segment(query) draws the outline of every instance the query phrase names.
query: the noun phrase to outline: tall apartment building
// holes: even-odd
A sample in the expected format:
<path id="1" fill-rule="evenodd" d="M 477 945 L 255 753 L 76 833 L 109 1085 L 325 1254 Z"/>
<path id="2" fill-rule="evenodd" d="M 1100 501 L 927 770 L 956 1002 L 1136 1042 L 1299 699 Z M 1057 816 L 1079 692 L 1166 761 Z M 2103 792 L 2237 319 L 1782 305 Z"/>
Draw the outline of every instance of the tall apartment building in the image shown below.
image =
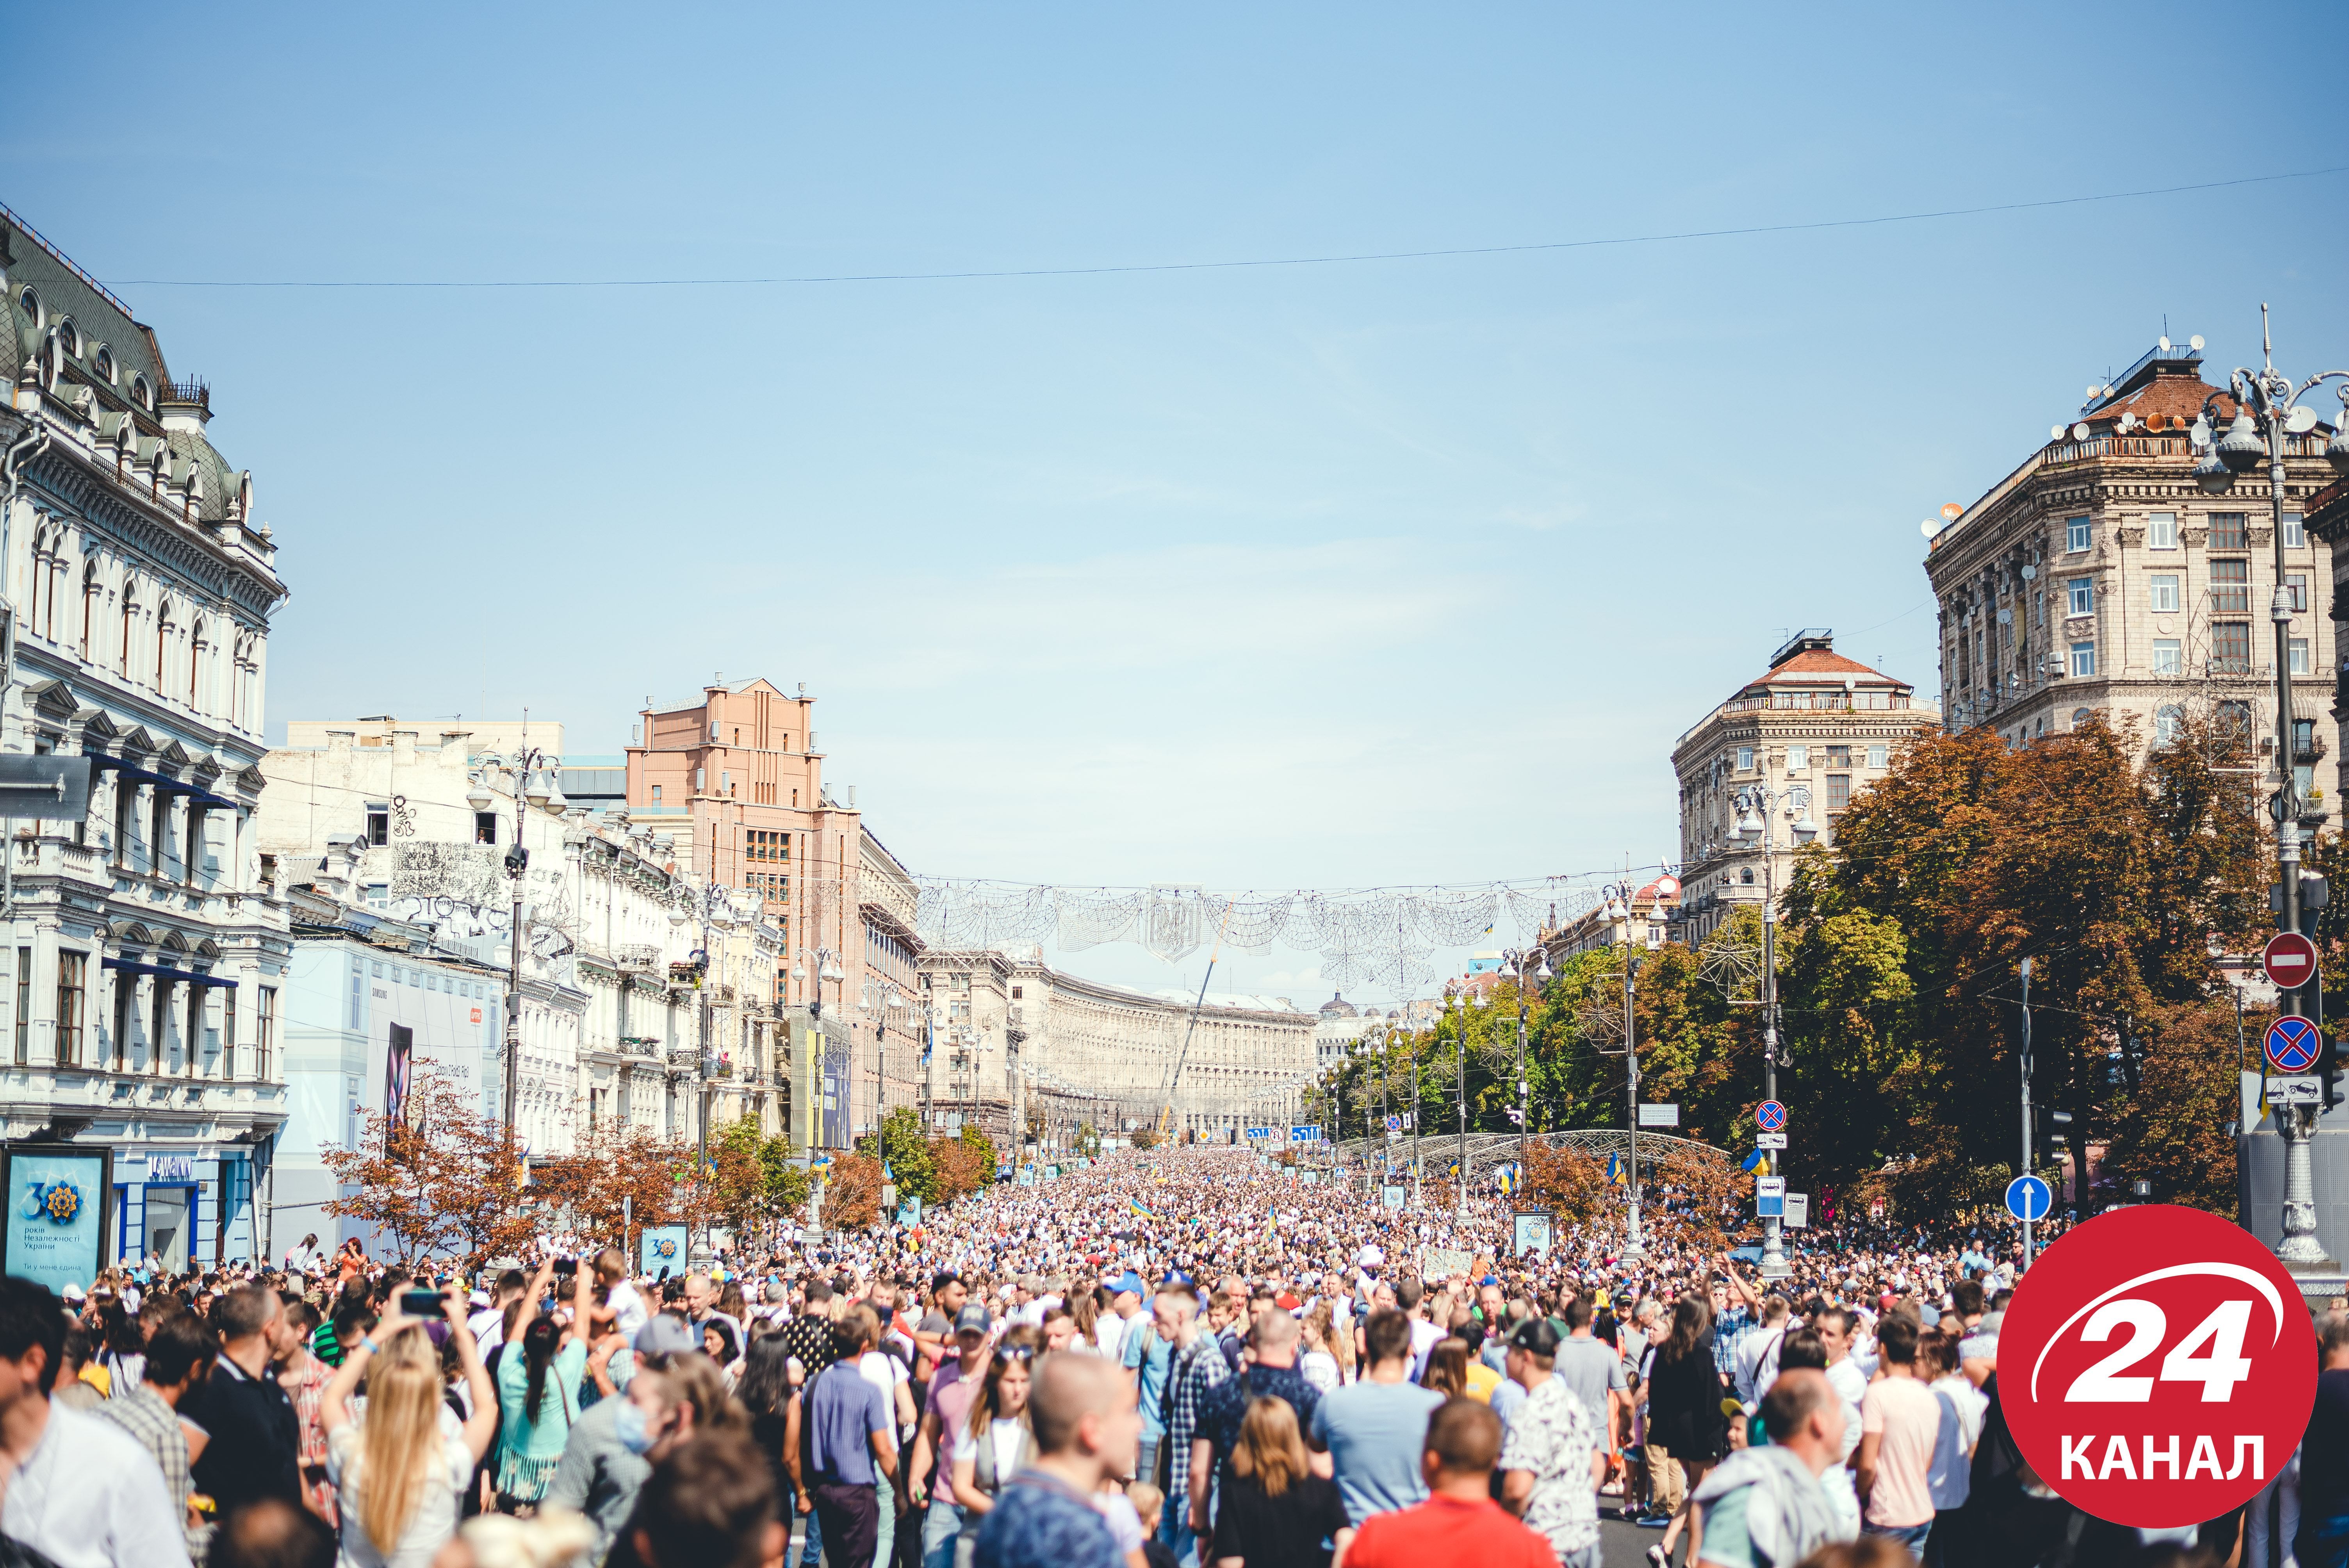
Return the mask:
<path id="1" fill-rule="evenodd" d="M 864 827 L 850 788 L 845 804 L 832 797 L 812 726 L 814 698 L 756 679 L 709 685 L 695 701 L 646 707 L 625 767 L 629 820 L 674 835 L 689 876 L 759 895 L 781 922 L 787 944 L 772 975 L 772 999 L 788 1017 L 793 1140 L 817 1147 L 842 1147 L 875 1125 L 885 1110 L 911 1103 L 916 1041 L 909 1031 L 919 942 L 914 932 L 916 889 L 910 873 Z"/>
<path id="2" fill-rule="evenodd" d="M 1925 566 L 1940 607 L 1941 676 L 1949 725 L 1992 727 L 2016 745 L 2076 727 L 2099 712 L 2116 726 L 2133 719 L 2145 745 L 2161 744 L 2189 714 L 2241 727 L 2275 767 L 2274 538 L 2264 474 L 2215 498 L 2198 490 L 2189 430 L 2207 405 L 2220 426 L 2235 413 L 2231 398 L 2202 380 L 2199 350 L 2162 341 L 2109 386 L 2100 386 L 2049 440 L 1932 537 Z M 2334 478 L 2323 455 L 2327 431 L 2288 438 L 2283 580 L 2293 607 L 2288 656 L 2295 696 L 2292 753 L 2310 827 L 2333 818 L 2336 802 L 2318 788 L 2314 767 L 2329 748 L 2320 724 L 2331 701 L 2337 649 L 2323 591 L 2334 573 L 2333 544 L 2303 525 L 2307 500 Z"/>
<path id="3" fill-rule="evenodd" d="M 285 598 L 271 530 L 256 520 L 252 475 L 234 469 L 208 439 L 209 388 L 170 375 L 157 335 L 125 304 L 5 209 L 0 209 L 0 306 L 13 349 L 0 442 L 6 454 L 5 590 L 14 648 L 0 710 L 0 748 L 88 757 L 95 775 L 85 817 L 10 822 L 5 1047 L 0 1111 L 12 1148 L 62 1146 L 75 1224 L 95 1216 L 107 1258 L 160 1255 L 173 1269 L 261 1255 L 273 1150 L 287 1111 L 279 1006 L 291 950 L 283 909 L 260 882 L 251 829 L 260 789 L 265 653 L 272 614 Z M 11 1253 L 9 1271 L 41 1277 L 37 1260 Z"/>
<path id="4" fill-rule="evenodd" d="M 1775 652 L 1765 673 L 1741 687 L 1680 738 L 1671 757 L 1680 791 L 1682 872 L 1676 907 L 1661 889 L 1642 890 L 1641 925 L 1662 905 L 1685 944 L 1699 944 L 1742 903 L 1761 903 L 1769 882 L 1763 856 L 1773 844 L 1779 854 L 1795 847 L 1798 824 L 1831 842 L 1835 820 L 1857 792 L 1889 769 L 1903 741 L 1940 720 L 1938 710 L 1917 701 L 1912 686 L 1836 653 L 1829 630 L 1805 630 Z M 1749 844 L 1737 831 L 1739 793 L 1759 785 L 1774 801 L 1774 841 Z M 1598 939 L 1613 939 L 1611 925 Z"/>

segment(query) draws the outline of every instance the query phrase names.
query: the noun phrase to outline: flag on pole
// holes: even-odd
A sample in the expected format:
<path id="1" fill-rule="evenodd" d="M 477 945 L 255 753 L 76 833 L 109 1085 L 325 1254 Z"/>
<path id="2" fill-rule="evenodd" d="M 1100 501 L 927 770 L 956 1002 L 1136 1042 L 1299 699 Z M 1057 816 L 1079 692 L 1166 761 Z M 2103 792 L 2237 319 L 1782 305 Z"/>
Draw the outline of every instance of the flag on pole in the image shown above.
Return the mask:
<path id="1" fill-rule="evenodd" d="M 1160 1216 L 1146 1207 L 1137 1199 L 1129 1197 L 1129 1205 L 1132 1212 L 1144 1218 L 1154 1222 L 1159 1220 Z"/>

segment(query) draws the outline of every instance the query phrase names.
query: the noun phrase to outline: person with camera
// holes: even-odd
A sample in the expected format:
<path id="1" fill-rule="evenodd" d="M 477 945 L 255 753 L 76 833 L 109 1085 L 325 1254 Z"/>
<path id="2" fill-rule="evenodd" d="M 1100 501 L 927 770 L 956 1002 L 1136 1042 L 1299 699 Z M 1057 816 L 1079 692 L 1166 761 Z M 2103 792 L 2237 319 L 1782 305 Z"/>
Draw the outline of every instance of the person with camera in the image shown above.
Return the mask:
<path id="1" fill-rule="evenodd" d="M 320 1415 L 327 1435 L 329 1478 L 336 1487 L 341 1522 L 341 1561 L 354 1568 L 425 1568 L 457 1529 L 462 1492 L 497 1429 L 495 1395 L 464 1318 L 465 1303 L 455 1286 L 444 1292 L 412 1288 L 389 1298 L 376 1328 L 355 1346 L 326 1390 Z M 471 1397 L 472 1416 L 460 1424 L 443 1404 L 438 1356 L 424 1329 L 429 1315 L 447 1322 Z M 367 1388 L 364 1418 L 353 1417 L 349 1402 L 363 1378 Z"/>

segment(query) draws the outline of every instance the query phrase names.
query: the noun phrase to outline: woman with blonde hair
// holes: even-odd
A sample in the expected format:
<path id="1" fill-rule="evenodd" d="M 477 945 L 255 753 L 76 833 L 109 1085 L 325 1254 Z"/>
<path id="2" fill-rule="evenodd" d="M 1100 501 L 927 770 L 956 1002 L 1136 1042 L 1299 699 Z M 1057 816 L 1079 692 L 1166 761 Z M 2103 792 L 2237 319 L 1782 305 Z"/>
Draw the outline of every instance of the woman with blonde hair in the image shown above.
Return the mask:
<path id="1" fill-rule="evenodd" d="M 1070 1347 L 1081 1353 L 1092 1354 L 1097 1352 L 1096 1326 L 1101 1311 L 1097 1290 L 1071 1290 L 1067 1304 L 1074 1324 L 1075 1335 Z"/>
<path id="2" fill-rule="evenodd" d="M 442 1308 L 471 1391 L 474 1415 L 460 1425 L 443 1404 L 439 1357 L 425 1332 L 423 1320 L 405 1315 L 398 1294 L 388 1299 L 382 1320 L 350 1352 L 322 1396 L 321 1419 L 327 1436 L 327 1476 L 336 1490 L 341 1521 L 340 1564 L 347 1568 L 427 1568 L 457 1529 L 461 1494 L 498 1429 L 495 1396 L 466 1323 L 464 1298 L 452 1287 L 442 1295 Z M 364 1377 L 367 1386 L 364 1417 L 354 1418 L 348 1402 Z"/>
<path id="3" fill-rule="evenodd" d="M 1329 1568 L 1334 1553 L 1341 1553 L 1354 1534 L 1340 1492 L 1332 1480 L 1313 1474 L 1293 1407 L 1282 1398 L 1259 1395 L 1249 1401 L 1231 1458 L 1234 1482 L 1222 1497 L 1212 1533 L 1216 1568 Z"/>

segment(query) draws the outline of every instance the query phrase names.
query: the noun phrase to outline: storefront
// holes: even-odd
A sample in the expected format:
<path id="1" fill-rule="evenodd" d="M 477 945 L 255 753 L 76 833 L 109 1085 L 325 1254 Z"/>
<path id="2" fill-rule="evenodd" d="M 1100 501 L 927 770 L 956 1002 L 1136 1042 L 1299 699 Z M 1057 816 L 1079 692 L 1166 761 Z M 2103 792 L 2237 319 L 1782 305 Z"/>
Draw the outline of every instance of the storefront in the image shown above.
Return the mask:
<path id="1" fill-rule="evenodd" d="M 116 1148 L 113 1170 L 114 1256 L 130 1264 L 154 1257 L 170 1273 L 207 1268 L 257 1256 L 254 1226 L 254 1165 L 249 1150 L 210 1149 L 163 1150 L 135 1145 Z"/>

